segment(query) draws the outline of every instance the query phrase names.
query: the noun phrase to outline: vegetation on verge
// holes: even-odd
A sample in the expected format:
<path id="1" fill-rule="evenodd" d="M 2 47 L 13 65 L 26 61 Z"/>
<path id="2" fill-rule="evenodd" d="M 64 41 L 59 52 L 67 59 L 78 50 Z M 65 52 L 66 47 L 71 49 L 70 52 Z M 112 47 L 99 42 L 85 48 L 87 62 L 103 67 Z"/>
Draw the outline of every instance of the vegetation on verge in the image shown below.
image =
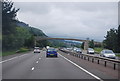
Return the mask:
<path id="1" fill-rule="evenodd" d="M 100 52 L 104 49 L 102 48 L 94 48 L 95 53 L 100 54 Z"/>
<path id="2" fill-rule="evenodd" d="M 104 39 L 103 44 L 104 48 L 112 50 L 116 53 L 120 53 L 120 24 L 118 28 L 119 29 L 114 29 L 114 28 L 109 30 L 108 32 L 107 30 L 107 35 L 105 37 L 105 41 Z"/>
<path id="3" fill-rule="evenodd" d="M 2 3 L 2 46 L 3 44 L 2 48 L 2 52 L 3 56 L 4 56 L 8 55 L 13 54 L 18 50 L 20 51 L 18 52 L 25 52 L 34 47 L 35 46 L 34 42 L 35 40 L 35 36 L 47 37 L 41 30 L 37 29 L 38 28 L 31 27 L 27 24 L 23 23 L 25 22 L 19 22 L 21 21 L 17 20 L 16 15 L 17 17 L 17 12 L 21 9 L 18 9 L 13 6 L 13 2 L 6 0 L 4 0 Z M 43 44 L 45 44 L 43 40 L 42 42 L 39 42 L 42 43 L 43 46 L 46 46 Z M 40 46 L 40 45 L 38 41 L 37 45 Z M 28 49 L 25 49 L 26 48 Z"/>

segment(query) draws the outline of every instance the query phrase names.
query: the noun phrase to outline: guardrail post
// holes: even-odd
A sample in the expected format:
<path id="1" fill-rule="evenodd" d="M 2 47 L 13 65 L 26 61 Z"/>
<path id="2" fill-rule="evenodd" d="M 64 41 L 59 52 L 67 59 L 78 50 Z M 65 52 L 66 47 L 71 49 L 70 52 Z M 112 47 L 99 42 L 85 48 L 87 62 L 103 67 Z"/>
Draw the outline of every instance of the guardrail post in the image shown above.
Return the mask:
<path id="1" fill-rule="evenodd" d="M 92 62 L 94 62 L 94 58 L 92 58 Z"/>
<path id="2" fill-rule="evenodd" d="M 81 59 L 83 59 L 83 55 L 82 54 Z"/>
<path id="3" fill-rule="evenodd" d="M 98 60 L 98 65 L 99 63 L 99 58 Z"/>
<path id="4" fill-rule="evenodd" d="M 114 63 L 112 63 L 113 65 L 113 69 L 115 70 L 117 65 L 119 65 L 120 61 L 119 60 L 115 60 L 106 58 L 98 57 L 85 54 L 86 55 L 82 54 L 77 54 L 79 53 L 75 54 L 74 53 L 62 50 L 61 51 L 63 52 L 71 54 L 70 55 L 78 57 L 85 60 L 91 61 L 92 61 L 93 64 L 94 60 L 96 60 L 99 65 L 100 63 L 100 59 L 101 59 L 105 60 L 103 61 L 104 63 L 105 68 L 107 65 L 107 60 L 109 63 L 109 61 Z M 94 58 L 99 58 L 97 59 Z M 92 59 L 93 60 L 91 60 L 91 59 Z M 118 67 L 118 69 L 119 69 L 119 68 Z"/>
<path id="5" fill-rule="evenodd" d="M 105 60 L 105 66 L 106 68 L 106 63 L 107 63 Z"/>
<path id="6" fill-rule="evenodd" d="M 114 62 L 114 71 L 116 68 L 116 64 Z"/>
<path id="7" fill-rule="evenodd" d="M 88 60 L 89 62 L 89 58 L 88 56 Z"/>
<path id="8" fill-rule="evenodd" d="M 77 56 L 78 57 L 79 57 L 78 53 Z"/>
<path id="9" fill-rule="evenodd" d="M 86 57 L 84 55 L 84 60 L 86 60 Z"/>
<path id="10" fill-rule="evenodd" d="M 74 56 L 73 52 L 72 55 Z"/>

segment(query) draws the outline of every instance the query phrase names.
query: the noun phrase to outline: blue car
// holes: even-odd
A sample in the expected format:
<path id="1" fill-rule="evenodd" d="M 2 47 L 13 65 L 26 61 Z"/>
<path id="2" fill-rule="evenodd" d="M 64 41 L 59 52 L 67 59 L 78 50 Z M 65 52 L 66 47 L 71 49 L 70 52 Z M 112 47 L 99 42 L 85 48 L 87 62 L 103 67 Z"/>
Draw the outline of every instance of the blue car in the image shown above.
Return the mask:
<path id="1" fill-rule="evenodd" d="M 46 57 L 57 57 L 58 56 L 57 52 L 54 48 L 51 48 L 47 49 L 46 53 Z"/>

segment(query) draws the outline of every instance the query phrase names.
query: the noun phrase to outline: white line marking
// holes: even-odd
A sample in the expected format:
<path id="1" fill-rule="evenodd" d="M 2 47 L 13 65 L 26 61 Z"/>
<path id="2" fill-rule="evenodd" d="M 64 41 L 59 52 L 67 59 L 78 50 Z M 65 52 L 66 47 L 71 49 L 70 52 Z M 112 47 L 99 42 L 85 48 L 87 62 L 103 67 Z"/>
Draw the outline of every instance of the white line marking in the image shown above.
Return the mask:
<path id="1" fill-rule="evenodd" d="M 75 63 L 63 56 L 64 55 L 59 54 L 60 56 L 64 58 L 64 59 L 68 61 L 80 69 L 92 76 L 97 79 L 101 81 L 104 81 L 102 79 L 95 75 L 86 70 Z"/>
<path id="2" fill-rule="evenodd" d="M 25 54 L 23 55 L 18 56 L 5 60 L 0 62 L 1 63 L 3 63 L 14 59 L 17 58 L 27 55 L 29 54 Z"/>
<path id="3" fill-rule="evenodd" d="M 41 59 L 40 57 L 39 59 Z"/>
<path id="4" fill-rule="evenodd" d="M 33 66 L 31 70 L 34 70 L 34 68 Z"/>
<path id="5" fill-rule="evenodd" d="M 35 62 L 38 63 L 38 61 Z"/>

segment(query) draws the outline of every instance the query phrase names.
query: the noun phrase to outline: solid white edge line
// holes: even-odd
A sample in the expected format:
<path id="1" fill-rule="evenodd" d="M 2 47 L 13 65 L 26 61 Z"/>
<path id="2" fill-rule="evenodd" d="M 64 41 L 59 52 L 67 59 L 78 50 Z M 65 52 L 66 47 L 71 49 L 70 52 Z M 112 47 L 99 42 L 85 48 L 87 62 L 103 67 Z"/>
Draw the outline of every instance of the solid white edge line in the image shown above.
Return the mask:
<path id="1" fill-rule="evenodd" d="M 3 63 L 14 59 L 20 57 L 27 55 L 29 54 L 25 54 L 23 55 L 18 56 L 5 60 L 0 62 L 1 63 Z"/>
<path id="2" fill-rule="evenodd" d="M 88 71 L 78 65 L 65 57 L 63 55 L 59 54 L 60 56 L 64 58 L 64 59 L 68 61 L 77 67 L 90 75 L 95 78 L 101 81 L 104 81 L 102 79 Z"/>
<path id="3" fill-rule="evenodd" d="M 34 68 L 33 66 L 31 70 L 34 70 Z"/>

